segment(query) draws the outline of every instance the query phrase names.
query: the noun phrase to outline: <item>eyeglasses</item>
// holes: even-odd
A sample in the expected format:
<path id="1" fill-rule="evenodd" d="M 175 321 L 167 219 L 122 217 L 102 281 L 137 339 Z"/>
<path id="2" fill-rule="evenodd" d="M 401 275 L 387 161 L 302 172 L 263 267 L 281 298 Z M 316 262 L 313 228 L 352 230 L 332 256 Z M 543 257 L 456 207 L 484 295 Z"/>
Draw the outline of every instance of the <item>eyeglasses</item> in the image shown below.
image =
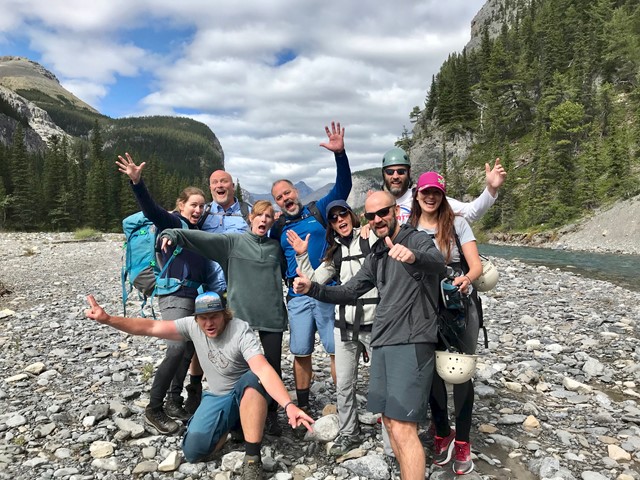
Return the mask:
<path id="1" fill-rule="evenodd" d="M 340 217 L 346 217 L 350 214 L 348 209 L 344 209 L 330 215 L 329 214 L 328 219 L 331 223 L 335 223 L 339 218 Z"/>
<path id="2" fill-rule="evenodd" d="M 395 169 L 391 168 L 386 168 L 385 170 L 384 168 L 384 173 L 389 176 L 393 176 L 396 172 L 399 175 L 406 175 L 408 171 L 406 168 L 399 168 Z"/>
<path id="3" fill-rule="evenodd" d="M 394 205 L 389 206 L 381 209 L 375 212 L 366 212 L 365 211 L 364 216 L 366 220 L 370 221 L 374 220 L 376 216 L 382 218 L 388 215 L 391 209 L 395 207 L 395 203 Z"/>

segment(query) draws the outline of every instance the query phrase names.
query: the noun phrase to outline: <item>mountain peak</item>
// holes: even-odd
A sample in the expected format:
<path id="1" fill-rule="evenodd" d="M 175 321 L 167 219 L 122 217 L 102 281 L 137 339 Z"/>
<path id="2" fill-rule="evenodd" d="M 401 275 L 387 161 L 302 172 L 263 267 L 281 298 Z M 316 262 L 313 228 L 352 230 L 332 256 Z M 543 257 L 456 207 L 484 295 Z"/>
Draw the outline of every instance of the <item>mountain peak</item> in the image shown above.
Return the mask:
<path id="1" fill-rule="evenodd" d="M 36 62 L 23 57 L 15 56 L 0 56 L 0 85 L 5 87 L 19 94 L 21 90 L 35 90 L 44 93 L 56 101 L 64 100 L 79 108 L 90 110 L 91 112 L 98 113 L 96 110 L 62 87 L 57 77 L 52 73 L 41 65 Z"/>

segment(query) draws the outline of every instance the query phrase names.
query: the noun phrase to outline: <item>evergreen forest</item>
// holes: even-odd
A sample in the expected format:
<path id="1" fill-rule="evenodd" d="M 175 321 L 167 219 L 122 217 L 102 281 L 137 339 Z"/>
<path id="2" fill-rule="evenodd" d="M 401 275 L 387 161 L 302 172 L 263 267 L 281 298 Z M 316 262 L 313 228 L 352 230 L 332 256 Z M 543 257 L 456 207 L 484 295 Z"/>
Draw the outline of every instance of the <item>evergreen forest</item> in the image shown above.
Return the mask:
<path id="1" fill-rule="evenodd" d="M 123 218 L 139 209 L 129 185 L 129 177 L 118 172 L 115 162 L 117 155 L 128 151 L 137 163 L 147 162 L 142 176 L 154 199 L 168 210 L 173 210 L 180 191 L 188 185 L 198 186 L 208 195 L 208 176 L 214 170 L 223 166 L 219 153 L 214 149 L 210 137 L 214 136 L 205 125 L 188 119 L 168 117 L 129 118 L 115 121 L 106 117 L 109 136 L 106 140 L 104 129 L 95 117 L 90 131 L 76 130 L 84 136 L 71 139 L 52 137 L 43 153 L 31 153 L 26 149 L 24 124 L 18 122 L 11 145 L 7 147 L 0 144 L 0 228 L 8 230 L 33 231 L 47 230 L 58 231 L 71 231 L 81 227 L 89 227 L 102 231 L 120 231 Z"/>
<path id="2" fill-rule="evenodd" d="M 503 0 L 495 17 L 506 18 L 498 35 L 491 38 L 485 26 L 479 48 L 450 55 L 431 82 L 423 108 L 414 107 L 409 119 L 415 124 L 412 136 L 406 130 L 397 144 L 409 150 L 429 136 L 447 140 L 470 133 L 474 140 L 473 152 L 464 163 L 443 151 L 441 168 L 449 184 L 448 193 L 455 197 L 464 193 L 479 194 L 482 183 L 470 184 L 464 172 L 480 170 L 486 161 L 500 156 L 509 176 L 500 193 L 500 199 L 483 220 L 483 228 L 491 230 L 532 232 L 561 226 L 599 207 L 640 193 L 640 3 L 636 0 Z"/>

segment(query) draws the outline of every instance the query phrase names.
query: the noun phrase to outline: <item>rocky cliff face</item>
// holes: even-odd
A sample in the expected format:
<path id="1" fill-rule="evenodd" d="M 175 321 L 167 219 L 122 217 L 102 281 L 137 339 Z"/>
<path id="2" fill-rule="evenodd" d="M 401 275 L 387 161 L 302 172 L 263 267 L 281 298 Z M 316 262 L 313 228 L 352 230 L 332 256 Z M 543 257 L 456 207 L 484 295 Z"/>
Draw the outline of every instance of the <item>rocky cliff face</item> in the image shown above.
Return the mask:
<path id="1" fill-rule="evenodd" d="M 69 137 L 66 132 L 54 123 L 51 119 L 48 113 L 9 89 L 0 85 L 0 97 L 9 103 L 14 110 L 27 120 L 30 128 L 26 130 L 27 149 L 30 151 L 42 150 L 48 141 L 52 136 L 65 137 Z M 0 142 L 8 144 L 13 136 L 18 123 L 17 121 L 4 115 L 0 114 Z"/>
<path id="2" fill-rule="evenodd" d="M 468 51 L 480 46 L 482 33 L 484 27 L 488 28 L 489 38 L 494 38 L 500 33 L 503 23 L 512 24 L 515 20 L 517 11 L 523 7 L 530 4 L 530 0 L 487 0 L 486 2 L 474 17 L 471 23 L 471 38 L 465 47 Z"/>

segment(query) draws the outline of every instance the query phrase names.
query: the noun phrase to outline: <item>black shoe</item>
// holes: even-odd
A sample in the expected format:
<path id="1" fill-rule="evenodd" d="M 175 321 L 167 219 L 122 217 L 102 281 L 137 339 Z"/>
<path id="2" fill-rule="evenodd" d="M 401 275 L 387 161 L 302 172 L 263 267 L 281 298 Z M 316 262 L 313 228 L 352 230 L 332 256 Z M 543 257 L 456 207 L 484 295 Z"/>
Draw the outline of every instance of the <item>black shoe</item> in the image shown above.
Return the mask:
<path id="1" fill-rule="evenodd" d="M 171 399 L 167 399 L 164 406 L 164 410 L 167 415 L 175 420 L 186 421 L 190 419 L 192 415 L 188 413 L 181 403 Z"/>
<path id="2" fill-rule="evenodd" d="M 263 480 L 263 469 L 261 460 L 260 456 L 250 456 L 246 455 L 242 467 L 242 474 L 241 478 L 244 480 Z"/>
<path id="3" fill-rule="evenodd" d="M 202 383 L 196 384 L 190 384 L 186 386 L 186 388 L 188 395 L 186 400 L 184 403 L 184 410 L 190 414 L 193 415 L 197 409 L 201 401 L 202 393 Z"/>
<path id="4" fill-rule="evenodd" d="M 279 426 L 277 411 L 268 411 L 267 414 L 264 430 L 264 434 L 274 436 L 282 436 L 282 429 L 280 425 Z"/>
<path id="5" fill-rule="evenodd" d="M 361 444 L 360 438 L 356 435 L 338 435 L 334 441 L 334 445 L 330 448 L 329 453 L 331 455 L 341 456 L 347 453 Z"/>
<path id="6" fill-rule="evenodd" d="M 180 428 L 179 424 L 169 417 L 165 412 L 162 407 L 158 408 L 153 408 L 147 407 L 145 410 L 145 422 L 155 428 L 159 433 L 167 435 L 176 433 Z"/>

